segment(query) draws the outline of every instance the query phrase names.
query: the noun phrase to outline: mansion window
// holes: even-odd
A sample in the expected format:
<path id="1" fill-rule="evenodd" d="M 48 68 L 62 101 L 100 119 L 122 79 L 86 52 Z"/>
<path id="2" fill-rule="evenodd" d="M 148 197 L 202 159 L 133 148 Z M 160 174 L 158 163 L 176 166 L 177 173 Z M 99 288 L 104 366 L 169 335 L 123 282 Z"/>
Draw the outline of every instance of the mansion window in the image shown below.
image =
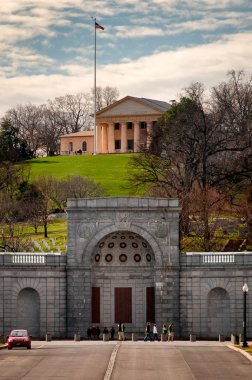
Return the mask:
<path id="1" fill-rule="evenodd" d="M 120 128 L 120 123 L 116 123 L 115 122 L 114 127 L 115 130 L 119 130 Z"/>
<path id="2" fill-rule="evenodd" d="M 121 149 L 121 140 L 115 140 L 115 148 L 116 150 Z"/>
<path id="3" fill-rule="evenodd" d="M 133 127 L 133 123 L 132 122 L 128 122 L 127 125 L 127 129 L 132 129 Z"/>
<path id="4" fill-rule="evenodd" d="M 146 129 L 147 125 L 145 121 L 141 121 L 143 122 L 140 122 L 140 129 Z"/>
<path id="5" fill-rule="evenodd" d="M 134 140 L 130 139 L 131 140 L 127 140 L 127 149 L 129 150 L 133 150 L 134 148 Z"/>
<path id="6" fill-rule="evenodd" d="M 68 143 L 68 148 L 69 152 L 72 152 L 73 150 L 73 143 L 71 142 Z"/>
<path id="7" fill-rule="evenodd" d="M 82 151 L 87 151 L 87 142 L 85 141 L 83 141 L 82 146 Z"/>

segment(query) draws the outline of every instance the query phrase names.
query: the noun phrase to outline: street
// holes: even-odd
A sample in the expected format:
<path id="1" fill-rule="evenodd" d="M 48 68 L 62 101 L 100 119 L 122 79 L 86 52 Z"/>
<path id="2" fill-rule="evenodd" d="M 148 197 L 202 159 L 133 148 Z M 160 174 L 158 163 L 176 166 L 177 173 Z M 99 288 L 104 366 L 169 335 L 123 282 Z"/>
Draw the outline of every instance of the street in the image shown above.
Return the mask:
<path id="1" fill-rule="evenodd" d="M 122 343 L 110 342 L 83 341 L 79 342 L 69 341 L 60 341 L 44 342 L 34 341 L 32 345 L 32 350 L 16 349 L 9 351 L 5 349 L 0 350 L 0 379 L 7 380 L 17 380 L 21 379 L 30 380 L 57 380 L 61 379 L 76 380 L 82 379 L 89 380 L 127 380 L 135 380 L 147 379 L 167 380 L 171 379 L 182 380 L 210 380 L 226 379 L 230 380 L 243 378 L 244 379 L 251 379 L 252 362 L 238 352 L 234 351 L 227 347 L 226 343 L 212 342 L 197 342 L 193 343 L 185 341 L 171 343 L 163 342 L 135 342 L 127 341 Z"/>

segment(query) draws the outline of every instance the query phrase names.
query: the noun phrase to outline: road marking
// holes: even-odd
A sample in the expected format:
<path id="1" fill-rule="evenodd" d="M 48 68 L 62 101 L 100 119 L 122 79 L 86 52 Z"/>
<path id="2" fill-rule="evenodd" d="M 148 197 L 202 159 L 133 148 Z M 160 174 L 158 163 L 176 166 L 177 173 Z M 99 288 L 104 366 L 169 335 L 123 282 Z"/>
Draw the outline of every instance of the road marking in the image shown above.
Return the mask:
<path id="1" fill-rule="evenodd" d="M 114 348 L 111 355 L 106 372 L 103 380 L 110 380 L 112 373 L 114 365 L 118 351 L 121 345 L 121 342 L 118 342 Z"/>

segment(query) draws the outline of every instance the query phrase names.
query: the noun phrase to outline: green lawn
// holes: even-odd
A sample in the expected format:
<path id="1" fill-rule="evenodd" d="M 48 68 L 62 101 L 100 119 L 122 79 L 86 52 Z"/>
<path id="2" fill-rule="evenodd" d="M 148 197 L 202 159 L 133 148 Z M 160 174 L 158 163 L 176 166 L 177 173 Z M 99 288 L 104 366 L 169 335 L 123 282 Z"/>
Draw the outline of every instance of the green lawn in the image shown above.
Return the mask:
<path id="1" fill-rule="evenodd" d="M 95 182 L 100 184 L 106 191 L 106 195 L 111 196 L 126 196 L 130 195 L 130 191 L 126 188 L 127 184 L 127 166 L 132 154 L 114 154 L 112 155 L 78 156 L 60 156 L 40 158 L 30 160 L 29 163 L 31 167 L 31 180 L 43 175 L 51 175 L 59 178 L 63 178 L 69 175 L 79 175 L 93 179 Z"/>

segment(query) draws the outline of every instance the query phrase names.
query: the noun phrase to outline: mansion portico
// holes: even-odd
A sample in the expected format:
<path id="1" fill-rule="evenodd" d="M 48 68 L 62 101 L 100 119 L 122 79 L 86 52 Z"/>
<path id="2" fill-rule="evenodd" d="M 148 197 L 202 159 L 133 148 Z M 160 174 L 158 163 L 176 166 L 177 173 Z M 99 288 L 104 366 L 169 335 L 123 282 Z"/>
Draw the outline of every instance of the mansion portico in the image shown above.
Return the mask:
<path id="1" fill-rule="evenodd" d="M 127 96 L 122 99 L 99 111 L 96 116 L 96 153 L 106 154 L 111 153 L 119 153 L 138 152 L 143 147 L 148 147 L 152 130 L 158 119 L 169 109 L 169 104 L 165 102 L 151 99 Z M 61 136 L 61 154 L 72 154 L 76 153 L 93 154 L 94 150 L 94 131 L 81 131 L 79 132 Z"/>

